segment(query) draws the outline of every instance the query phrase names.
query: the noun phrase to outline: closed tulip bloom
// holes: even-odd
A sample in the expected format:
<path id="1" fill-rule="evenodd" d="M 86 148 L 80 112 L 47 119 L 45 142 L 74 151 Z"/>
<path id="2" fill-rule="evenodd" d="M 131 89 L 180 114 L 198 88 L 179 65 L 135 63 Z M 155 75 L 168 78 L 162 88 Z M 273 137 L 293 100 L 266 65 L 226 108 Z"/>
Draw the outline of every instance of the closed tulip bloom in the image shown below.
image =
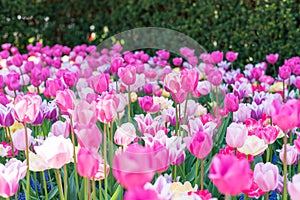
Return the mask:
<path id="1" fill-rule="evenodd" d="M 228 126 L 230 127 L 227 127 L 226 138 L 226 143 L 231 147 L 235 148 L 239 148 L 243 146 L 246 140 L 248 133 L 247 128 L 245 125 L 236 123 L 233 122 L 233 123 Z"/>
<path id="2" fill-rule="evenodd" d="M 180 57 L 175 57 L 177 58 L 173 58 L 173 61 L 172 59 L 174 66 L 178 66 L 177 67 L 181 65 L 182 63 L 182 58 Z"/>
<path id="3" fill-rule="evenodd" d="M 94 101 L 90 103 L 89 103 L 86 101 L 80 101 L 76 107 L 75 110 L 75 121 L 78 123 L 82 125 L 88 125 L 96 123 L 97 119 L 96 115 L 95 114 L 96 108 L 96 104 Z"/>
<path id="4" fill-rule="evenodd" d="M 211 53 L 211 58 L 214 63 L 217 64 L 222 61 L 223 61 L 223 59 L 224 53 L 219 51 L 215 51 Z"/>
<path id="5" fill-rule="evenodd" d="M 278 101 L 277 99 L 273 101 L 272 106 L 270 111 L 271 111 L 272 120 L 275 125 L 277 125 L 285 132 L 299 126 L 300 120 L 299 116 L 300 108 L 300 101 L 295 99 L 289 99 L 285 104 L 281 104 L 279 100 Z"/>
<path id="6" fill-rule="evenodd" d="M 245 158 L 240 160 L 233 155 L 223 155 L 219 154 L 214 156 L 212 160 L 210 168 L 210 172 L 208 176 L 213 183 L 218 189 L 220 193 L 235 196 L 242 192 L 242 190 L 247 189 L 249 185 L 249 179 L 250 181 L 252 171 L 251 170 L 248 162 Z"/>
<path id="7" fill-rule="evenodd" d="M 136 136 L 136 131 L 134 125 L 131 123 L 125 123 L 118 127 L 117 129 L 114 136 L 114 140 L 117 145 L 128 146 L 129 144 L 135 140 Z"/>
<path id="8" fill-rule="evenodd" d="M 132 144 L 127 147 L 125 151 L 115 155 L 113 161 L 113 175 L 123 187 L 127 189 L 131 189 L 135 188 L 142 187 L 148 182 L 152 180 L 155 174 L 155 171 L 156 163 L 154 163 L 153 152 L 148 152 L 149 148 L 142 146 L 138 144 Z M 130 165 L 127 164 L 130 163 Z"/>
<path id="9" fill-rule="evenodd" d="M 77 159 L 76 168 L 79 175 L 87 178 L 92 179 L 98 171 L 99 163 L 100 154 L 98 152 L 94 152 L 88 149 L 89 148 L 84 148 L 82 147 L 77 154 Z"/>
<path id="10" fill-rule="evenodd" d="M 208 81 L 215 86 L 217 86 L 221 85 L 223 80 L 222 76 L 222 72 L 218 70 L 215 70 L 211 72 L 208 75 Z"/>
<path id="11" fill-rule="evenodd" d="M 6 75 L 6 77 L 5 82 L 8 88 L 8 89 L 13 91 L 15 90 L 19 90 L 21 87 L 20 76 L 21 75 L 13 71 Z"/>
<path id="12" fill-rule="evenodd" d="M 27 168 L 26 163 L 16 159 L 17 158 L 12 158 L 4 165 L 0 163 L 0 196 L 4 198 L 8 198 L 12 196 L 16 193 L 18 189 L 19 181 L 25 177 Z"/>
<path id="13" fill-rule="evenodd" d="M 96 93 L 101 94 L 103 92 L 108 90 L 109 86 L 109 78 L 110 80 L 109 74 L 104 73 L 102 74 L 98 74 L 100 75 L 90 77 L 88 80 L 89 85 Z"/>
<path id="14" fill-rule="evenodd" d="M 12 107 L 5 107 L 4 105 L 0 104 L 0 126 L 8 127 L 14 124 L 13 109 Z"/>
<path id="15" fill-rule="evenodd" d="M 11 62 L 12 60 L 12 64 L 18 67 L 21 67 L 23 63 L 23 59 L 21 54 L 17 53 L 19 54 L 17 54 L 13 56 Z"/>
<path id="16" fill-rule="evenodd" d="M 207 156 L 208 156 L 211 150 L 212 150 L 213 142 L 212 137 L 208 134 L 205 132 L 200 131 L 196 133 L 191 137 L 185 139 L 186 144 L 189 151 L 198 158 L 203 159 Z"/>
<path id="17" fill-rule="evenodd" d="M 53 136 L 46 138 L 46 139 L 42 145 L 34 147 L 35 152 L 45 160 L 48 166 L 48 168 L 60 169 L 63 165 L 73 162 L 73 147 L 72 143 L 70 139 L 67 139 L 60 135 L 61 136 Z"/>
<path id="18" fill-rule="evenodd" d="M 291 144 L 287 144 L 286 149 L 286 161 L 287 165 L 292 165 L 296 163 L 298 156 L 298 155 L 297 151 L 295 147 L 290 145 Z M 284 162 L 284 148 L 283 146 L 281 150 L 278 151 L 280 152 L 279 155 L 281 161 Z"/>
<path id="19" fill-rule="evenodd" d="M 285 65 L 284 65 L 280 67 L 279 68 L 279 77 L 283 80 L 284 80 L 288 79 L 291 75 L 292 70 L 291 69 L 289 66 Z"/>
<path id="20" fill-rule="evenodd" d="M 199 75 L 197 71 L 193 69 L 187 70 L 189 69 L 184 69 L 186 70 L 182 70 L 180 74 L 181 76 L 181 81 L 182 89 L 187 92 L 191 92 L 195 90 L 197 88 L 198 84 Z"/>
<path id="21" fill-rule="evenodd" d="M 288 191 L 292 200 L 298 200 L 300 195 L 300 173 L 295 175 L 294 175 L 291 182 L 288 183 Z"/>
<path id="22" fill-rule="evenodd" d="M 224 101 L 224 107 L 230 112 L 234 112 L 238 110 L 239 108 L 239 106 L 238 97 L 233 94 L 226 94 Z"/>
<path id="23" fill-rule="evenodd" d="M 14 111 L 14 116 L 17 121 L 24 123 L 30 123 L 34 122 L 40 110 L 41 102 L 41 97 L 37 95 L 31 95 L 28 94 L 24 95 L 19 95 L 15 98 L 14 107 L 15 113 Z"/>
<path id="24" fill-rule="evenodd" d="M 101 97 L 99 100 L 96 105 L 96 115 L 99 121 L 103 123 L 108 123 L 112 121 L 115 118 L 117 109 L 117 103 L 114 98 L 114 94 L 106 93 L 104 95 L 103 93 Z"/>
<path id="25" fill-rule="evenodd" d="M 244 144 L 241 148 L 238 148 L 238 151 L 247 155 L 250 155 L 255 156 L 260 154 L 264 152 L 268 147 L 268 145 L 261 139 L 254 135 L 250 135 L 252 136 L 247 136 L 246 140 Z"/>
<path id="26" fill-rule="evenodd" d="M 279 55 L 280 54 L 270 54 L 266 56 L 267 63 L 268 62 L 271 64 L 275 64 L 277 62 Z"/>
<path id="27" fill-rule="evenodd" d="M 64 82 L 65 82 L 67 86 L 71 87 L 75 86 L 76 82 L 77 84 L 78 78 L 78 74 L 76 73 L 70 72 L 68 71 L 64 73 L 63 76 Z"/>
<path id="28" fill-rule="evenodd" d="M 132 65 L 127 65 L 126 67 L 122 67 L 118 69 L 118 75 L 123 83 L 128 86 L 134 84 L 136 80 L 136 67 Z"/>
<path id="29" fill-rule="evenodd" d="M 53 79 L 55 80 L 48 79 L 46 82 L 46 87 L 44 93 L 47 98 L 54 97 L 55 97 L 57 92 L 61 90 L 64 90 L 65 88 L 61 79 Z"/>
<path id="30" fill-rule="evenodd" d="M 255 182 L 262 191 L 267 192 L 274 190 L 277 188 L 279 181 L 279 171 L 277 166 L 272 164 L 269 162 L 265 164 L 263 163 L 259 163 L 255 165 L 254 172 L 254 180 Z"/>
<path id="31" fill-rule="evenodd" d="M 92 124 L 86 125 L 77 124 L 74 129 L 78 142 L 79 143 L 81 147 L 85 147 L 91 149 L 98 149 L 102 141 L 102 134 L 96 124 Z"/>
<path id="32" fill-rule="evenodd" d="M 138 97 L 138 101 L 140 106 L 145 112 L 150 113 L 155 113 L 159 111 L 160 109 L 160 105 L 158 104 L 154 104 L 153 97 L 149 96 L 146 96 L 142 97 Z"/>
<path id="33" fill-rule="evenodd" d="M 237 59 L 238 55 L 238 54 L 239 53 L 230 51 L 226 53 L 226 58 L 229 62 L 233 62 Z"/>
<path id="34" fill-rule="evenodd" d="M 52 124 L 52 131 L 53 135 L 57 136 L 61 135 L 66 138 L 69 136 L 70 132 L 70 120 L 68 119 L 64 122 L 59 120 Z"/>
<path id="35" fill-rule="evenodd" d="M 72 114 L 75 108 L 75 102 L 76 98 L 74 93 L 73 91 L 69 89 L 66 89 L 62 91 L 58 91 L 58 93 L 56 95 L 55 101 L 60 109 L 60 110 L 62 113 L 63 114 Z"/>

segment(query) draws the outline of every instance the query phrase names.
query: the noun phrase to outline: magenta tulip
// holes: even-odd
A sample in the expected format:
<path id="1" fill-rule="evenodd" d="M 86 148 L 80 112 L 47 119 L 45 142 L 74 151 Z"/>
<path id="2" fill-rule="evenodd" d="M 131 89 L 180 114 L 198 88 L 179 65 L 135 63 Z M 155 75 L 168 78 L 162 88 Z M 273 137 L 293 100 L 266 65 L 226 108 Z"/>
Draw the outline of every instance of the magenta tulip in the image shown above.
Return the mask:
<path id="1" fill-rule="evenodd" d="M 74 93 L 73 91 L 69 89 L 66 89 L 62 91 L 58 91 L 56 95 L 55 101 L 59 107 L 62 114 L 72 114 L 75 108 L 75 102 L 76 98 Z"/>
<path id="2" fill-rule="evenodd" d="M 125 85 L 130 86 L 128 85 L 133 85 L 135 83 L 136 79 L 136 67 L 132 65 L 127 65 L 126 67 L 122 67 L 118 69 L 118 74 L 121 80 Z"/>
<path id="3" fill-rule="evenodd" d="M 266 56 L 266 60 L 271 64 L 275 64 L 277 62 L 279 55 L 280 54 L 270 54 Z"/>
<path id="4" fill-rule="evenodd" d="M 233 94 L 226 94 L 224 101 L 224 106 L 227 110 L 229 112 L 234 112 L 238 110 L 239 106 L 239 102 L 238 97 Z"/>
<path id="5" fill-rule="evenodd" d="M 194 155 L 198 158 L 203 159 L 207 156 L 208 156 L 211 150 L 212 150 L 213 142 L 212 138 L 209 134 L 205 132 L 200 131 L 196 133 L 190 138 L 185 138 L 185 140 L 188 150 Z"/>

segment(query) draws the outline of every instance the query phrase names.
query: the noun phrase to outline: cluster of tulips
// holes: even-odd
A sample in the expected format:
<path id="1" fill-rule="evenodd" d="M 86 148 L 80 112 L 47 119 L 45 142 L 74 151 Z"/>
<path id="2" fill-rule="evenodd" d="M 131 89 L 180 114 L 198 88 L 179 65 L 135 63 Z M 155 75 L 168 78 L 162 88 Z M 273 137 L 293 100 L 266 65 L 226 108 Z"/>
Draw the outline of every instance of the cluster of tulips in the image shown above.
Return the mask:
<path id="1" fill-rule="evenodd" d="M 278 54 L 267 55 L 265 62 L 245 65 L 243 70 L 233 68 L 234 64 L 238 58 L 238 53 L 217 51 L 195 55 L 195 51 L 187 47 L 181 47 L 180 55 L 172 55 L 168 50 L 158 50 L 155 55 L 149 55 L 143 51 L 123 52 L 121 44 L 115 44 L 109 49 L 103 49 L 99 52 L 95 46 L 79 45 L 72 49 L 63 45 L 44 46 L 40 43 L 27 45 L 27 53 L 21 54 L 18 49 L 10 44 L 2 44 L 0 55 L 0 185 L 0 196 L 7 199 L 58 199 L 62 200 L 75 199 L 175 200 L 246 199 L 300 199 L 300 104 L 299 96 L 300 82 L 300 57 L 293 57 L 284 61 L 284 65 L 277 64 Z M 266 72 L 269 67 L 275 68 L 276 74 L 269 76 Z"/>

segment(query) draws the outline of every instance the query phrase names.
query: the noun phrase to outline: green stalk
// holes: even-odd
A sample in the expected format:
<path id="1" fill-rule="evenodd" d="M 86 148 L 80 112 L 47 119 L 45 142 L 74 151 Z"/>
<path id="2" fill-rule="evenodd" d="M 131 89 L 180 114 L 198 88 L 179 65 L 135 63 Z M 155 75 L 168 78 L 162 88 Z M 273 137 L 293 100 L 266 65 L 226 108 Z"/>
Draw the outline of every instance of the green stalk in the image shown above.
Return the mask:
<path id="1" fill-rule="evenodd" d="M 26 159 L 27 168 L 26 179 L 26 200 L 29 200 L 30 198 L 30 178 L 29 163 L 29 150 L 28 137 L 26 123 L 23 123 L 23 124 L 25 131 L 25 139 L 26 147 L 25 151 Z"/>
<path id="2" fill-rule="evenodd" d="M 283 79 L 283 102 L 285 102 L 285 81 Z"/>
<path id="3" fill-rule="evenodd" d="M 196 185 L 197 184 L 198 172 L 199 160 L 200 159 L 196 158 L 196 164 L 195 177 L 194 185 Z"/>
<path id="4" fill-rule="evenodd" d="M 201 184 L 199 185 L 201 185 L 200 189 L 203 190 L 204 188 L 204 160 L 202 159 L 200 160 L 201 164 Z"/>
<path id="5" fill-rule="evenodd" d="M 76 189 L 77 193 L 79 191 L 78 176 L 76 164 L 77 163 L 77 159 L 75 147 L 76 143 L 75 145 L 75 137 L 73 123 L 72 117 L 73 116 L 69 115 L 70 121 L 71 133 L 71 137 L 73 145 L 73 151 L 74 167 L 74 171 L 75 181 Z"/>
<path id="6" fill-rule="evenodd" d="M 88 200 L 88 196 L 87 185 L 87 178 L 85 177 L 83 178 L 83 182 L 84 186 L 83 184 L 84 190 L 84 200 Z"/>
<path id="7" fill-rule="evenodd" d="M 178 136 L 179 123 L 179 119 L 178 112 L 177 103 L 175 103 L 175 108 L 176 122 L 175 131 L 175 135 Z"/>
<path id="8" fill-rule="evenodd" d="M 128 85 L 128 122 L 132 121 L 131 120 L 131 100 L 130 89 L 130 85 Z"/>
<path id="9" fill-rule="evenodd" d="M 64 198 L 67 199 L 67 192 L 68 194 L 67 189 L 67 181 L 68 175 L 67 166 L 65 165 L 63 166 L 64 172 Z"/>
<path id="10" fill-rule="evenodd" d="M 265 195 L 265 200 L 268 200 L 269 198 L 269 192 L 266 192 Z"/>
<path id="11" fill-rule="evenodd" d="M 101 180 L 99 180 L 99 200 L 102 200 L 102 187 Z"/>
<path id="12" fill-rule="evenodd" d="M 269 162 L 270 160 L 270 147 L 268 146 L 267 150 L 266 154 L 267 152 L 266 157 L 266 162 Z"/>
<path id="13" fill-rule="evenodd" d="M 13 157 L 15 157 L 14 150 L 14 146 L 11 134 L 9 127 L 5 127 L 6 130 L 11 140 L 12 156 Z"/>
<path id="14" fill-rule="evenodd" d="M 54 169 L 55 174 L 57 181 L 58 191 L 59 189 L 60 200 L 64 200 L 64 198 L 62 186 L 61 177 L 59 169 Z"/>
<path id="15" fill-rule="evenodd" d="M 47 185 L 44 171 L 42 171 L 43 183 L 45 196 L 45 200 L 48 200 L 48 196 Z"/>
<path id="16" fill-rule="evenodd" d="M 92 192 L 93 190 L 92 194 L 92 198 L 93 200 L 97 200 L 96 197 L 96 188 L 95 181 L 93 178 L 92 183 Z"/>
<path id="17" fill-rule="evenodd" d="M 286 163 L 287 157 L 287 152 L 286 148 L 287 144 L 287 132 L 285 132 L 284 135 L 284 152 L 283 167 L 283 175 L 284 179 L 283 190 L 282 196 L 283 194 L 283 200 L 287 200 L 287 175 L 286 177 L 287 173 L 287 161 Z"/>
<path id="18" fill-rule="evenodd" d="M 187 112 L 186 114 L 187 110 L 187 107 L 189 95 L 189 94 L 188 92 L 186 99 L 184 109 L 184 124 L 187 123 Z"/>
<path id="19" fill-rule="evenodd" d="M 103 148 L 104 158 L 104 179 L 105 177 L 104 181 L 106 182 L 104 182 L 105 192 L 105 200 L 109 199 L 107 197 L 108 193 L 107 178 L 106 169 L 107 171 L 107 143 L 106 128 L 107 124 L 104 123 L 104 131 L 103 135 L 104 134 L 103 138 L 104 142 Z"/>

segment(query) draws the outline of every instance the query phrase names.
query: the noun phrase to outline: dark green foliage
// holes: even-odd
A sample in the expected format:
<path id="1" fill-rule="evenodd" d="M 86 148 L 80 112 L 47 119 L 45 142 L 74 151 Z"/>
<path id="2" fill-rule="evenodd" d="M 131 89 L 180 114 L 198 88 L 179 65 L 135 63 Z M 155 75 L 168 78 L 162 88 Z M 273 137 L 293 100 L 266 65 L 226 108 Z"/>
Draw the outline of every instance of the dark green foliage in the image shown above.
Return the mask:
<path id="1" fill-rule="evenodd" d="M 10 42 L 24 50 L 29 38 L 33 37 L 36 41 L 42 38 L 44 45 L 52 45 L 56 43 L 72 46 L 88 42 L 88 37 L 91 32 L 90 26 L 94 24 L 98 38 L 91 43 L 96 45 L 108 37 L 126 30 L 139 27 L 165 27 L 181 32 L 193 38 L 209 51 L 218 50 L 224 51 L 231 50 L 239 52 L 240 63 L 264 61 L 267 53 L 279 53 L 281 62 L 286 58 L 300 54 L 300 4 L 298 0 L 227 0 L 172 1 L 160 0 L 145 0 L 141 1 L 131 0 L 127 1 L 121 0 L 89 0 L 85 1 L 79 0 L 1 0 L 0 31 L 0 43 Z M 109 31 L 105 34 L 104 29 L 106 25 Z"/>

